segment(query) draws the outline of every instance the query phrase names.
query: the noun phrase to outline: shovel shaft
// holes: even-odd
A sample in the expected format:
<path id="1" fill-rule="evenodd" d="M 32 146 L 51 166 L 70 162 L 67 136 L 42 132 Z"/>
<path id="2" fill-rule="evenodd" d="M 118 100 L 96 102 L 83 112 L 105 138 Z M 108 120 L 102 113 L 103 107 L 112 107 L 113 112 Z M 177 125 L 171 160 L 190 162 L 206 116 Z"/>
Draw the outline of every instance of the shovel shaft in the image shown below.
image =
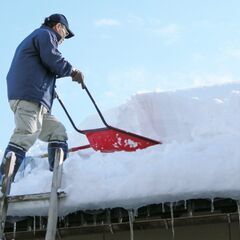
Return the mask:
<path id="1" fill-rule="evenodd" d="M 91 100 L 93 104 L 101 119 L 103 123 L 106 127 L 110 128 L 110 127 L 107 122 L 106 122 L 104 117 L 103 116 L 103 115 L 100 110 L 92 96 L 89 91 L 85 84 L 84 83 L 84 88 L 87 93 L 87 94 Z"/>
<path id="2" fill-rule="evenodd" d="M 84 134 L 84 130 L 83 132 L 82 130 L 77 128 L 71 117 L 62 101 L 59 97 L 57 93 L 54 94 L 56 94 L 56 98 L 57 98 L 59 102 L 67 116 L 73 127 L 76 131 L 82 134 Z"/>
<path id="3" fill-rule="evenodd" d="M 73 147 L 69 149 L 68 150 L 69 154 L 71 152 L 76 152 L 77 151 L 87 149 L 92 147 L 89 145 L 82 145 L 84 146 Z M 44 158 L 48 157 L 48 153 L 43 154 L 38 156 L 34 156 L 37 158 Z"/>

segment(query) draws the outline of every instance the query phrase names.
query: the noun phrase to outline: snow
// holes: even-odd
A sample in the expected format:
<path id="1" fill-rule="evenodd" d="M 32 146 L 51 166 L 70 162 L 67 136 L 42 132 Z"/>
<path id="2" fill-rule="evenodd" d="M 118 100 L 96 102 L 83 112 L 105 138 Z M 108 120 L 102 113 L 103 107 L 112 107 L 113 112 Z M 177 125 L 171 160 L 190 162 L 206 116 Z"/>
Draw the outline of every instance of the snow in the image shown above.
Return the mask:
<path id="1" fill-rule="evenodd" d="M 67 193 L 67 197 L 60 202 L 60 215 L 65 215 L 71 212 L 82 209 L 92 209 L 122 207 L 129 209 L 135 209 L 148 204 L 168 202 L 197 198 L 203 198 L 230 197 L 234 199 L 240 199 L 240 150 L 239 146 L 240 140 L 240 84 L 227 84 L 227 85 L 163 92 L 153 92 L 137 94 L 120 106 L 104 112 L 105 119 L 113 126 L 161 141 L 163 144 L 132 152 L 101 153 L 89 149 L 70 154 L 68 159 L 64 163 L 63 177 L 61 189 Z M 48 164 L 47 159 L 36 158 L 29 162 L 25 162 L 26 167 L 24 172 L 18 174 L 15 182 L 12 186 L 11 195 L 37 193 L 50 191 L 52 173 L 48 171 Z M 47 215 L 48 201 L 10 204 L 9 214 L 17 216 L 33 215 Z M 79 127 L 85 129 L 100 127 L 101 122 L 96 114 L 87 118 Z M 69 146 L 78 146 L 87 143 L 86 137 L 76 132 L 70 134 Z M 39 142 L 28 153 L 33 156 L 41 154 L 47 149 L 45 144 Z"/>

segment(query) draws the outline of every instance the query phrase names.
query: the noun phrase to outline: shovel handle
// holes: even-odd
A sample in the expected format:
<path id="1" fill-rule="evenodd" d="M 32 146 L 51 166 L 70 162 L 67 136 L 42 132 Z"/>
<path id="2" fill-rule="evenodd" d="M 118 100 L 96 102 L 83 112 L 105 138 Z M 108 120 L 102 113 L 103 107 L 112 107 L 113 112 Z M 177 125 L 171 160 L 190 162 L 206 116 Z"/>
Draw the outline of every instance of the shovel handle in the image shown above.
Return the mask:
<path id="1" fill-rule="evenodd" d="M 84 145 L 76 147 L 73 147 L 68 149 L 68 153 L 73 152 L 74 152 L 86 149 L 91 148 L 91 145 L 87 144 L 89 145 Z M 48 157 L 48 153 L 46 153 L 36 156 L 32 157 L 34 158 L 44 158 Z"/>
<path id="2" fill-rule="evenodd" d="M 81 85 L 82 89 L 86 89 L 84 88 L 86 87 L 84 82 L 82 82 Z"/>
<path id="3" fill-rule="evenodd" d="M 107 128 L 111 128 L 111 127 L 106 121 L 103 116 L 103 115 L 97 105 L 95 101 L 89 91 L 85 84 L 86 83 L 83 83 L 84 87 L 83 89 L 84 89 L 92 102 L 97 112 L 103 123 Z"/>

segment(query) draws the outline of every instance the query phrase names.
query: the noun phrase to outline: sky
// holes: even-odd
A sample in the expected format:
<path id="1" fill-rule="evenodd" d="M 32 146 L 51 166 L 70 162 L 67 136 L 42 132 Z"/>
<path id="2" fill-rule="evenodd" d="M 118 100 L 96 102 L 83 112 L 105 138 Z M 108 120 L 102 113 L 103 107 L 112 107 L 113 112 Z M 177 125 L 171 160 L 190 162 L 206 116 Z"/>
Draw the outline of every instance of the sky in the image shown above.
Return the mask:
<path id="1" fill-rule="evenodd" d="M 163 91 L 227 83 L 240 81 L 240 1 L 225 1 L 210 0 L 195 1 L 185 0 L 181 1 L 175 0 L 166 1 L 158 0 L 145 0 L 141 1 L 131 0 L 112 1 L 108 0 L 95 1 L 79 0 L 60 1 L 50 0 L 35 1 L 25 0 L 20 1 L 6 0 L 1 2 L 1 10 L 0 18 L 2 35 L 0 49 L 1 54 L 0 63 L 1 68 L 0 75 L 1 82 L 0 93 L 1 98 L 0 105 L 2 117 L 0 127 L 0 149 L 5 149 L 14 128 L 13 114 L 9 108 L 7 96 L 6 77 L 15 49 L 22 40 L 35 29 L 39 27 L 45 18 L 53 13 L 62 13 L 67 17 L 71 30 L 75 33 L 75 37 L 64 42 L 59 48 L 65 58 L 74 66 L 82 71 L 85 76 L 85 82 L 100 108 L 104 111 L 117 106 L 127 101 L 133 95 L 140 92 Z M 77 125 L 95 111 L 85 92 L 69 78 L 58 79 L 57 86 L 57 91 Z M 69 132 L 74 131 L 57 102 L 54 102 L 53 113 L 66 127 Z"/>

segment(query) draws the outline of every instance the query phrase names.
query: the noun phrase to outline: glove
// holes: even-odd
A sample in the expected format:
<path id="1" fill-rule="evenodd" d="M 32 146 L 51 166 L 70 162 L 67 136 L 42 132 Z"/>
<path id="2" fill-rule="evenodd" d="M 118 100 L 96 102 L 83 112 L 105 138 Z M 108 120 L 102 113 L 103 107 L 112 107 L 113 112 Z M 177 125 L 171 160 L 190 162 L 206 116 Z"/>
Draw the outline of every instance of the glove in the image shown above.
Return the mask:
<path id="1" fill-rule="evenodd" d="M 82 85 L 82 88 L 84 88 L 84 76 L 80 70 L 76 69 L 73 68 L 71 75 L 73 81 L 75 81 Z"/>

